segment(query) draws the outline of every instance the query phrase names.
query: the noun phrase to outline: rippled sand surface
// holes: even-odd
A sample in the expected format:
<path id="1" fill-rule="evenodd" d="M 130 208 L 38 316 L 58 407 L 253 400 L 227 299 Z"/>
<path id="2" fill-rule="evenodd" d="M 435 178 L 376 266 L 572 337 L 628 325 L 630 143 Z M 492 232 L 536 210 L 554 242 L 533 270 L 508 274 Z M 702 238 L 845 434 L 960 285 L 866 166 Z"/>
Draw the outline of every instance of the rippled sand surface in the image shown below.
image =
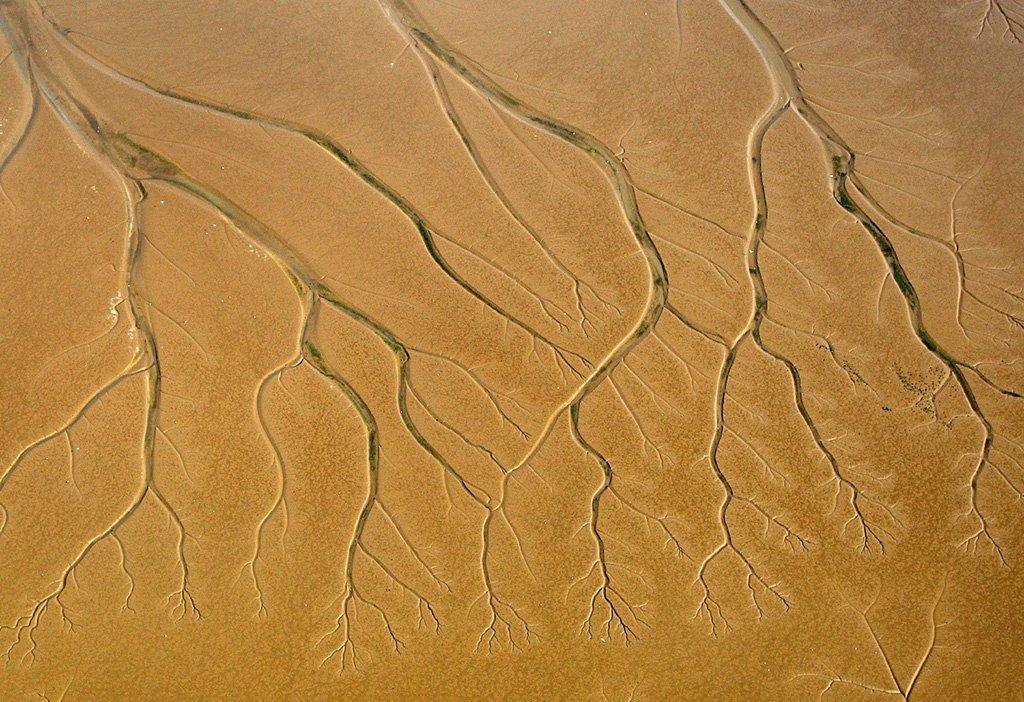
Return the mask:
<path id="1" fill-rule="evenodd" d="M 580 699 L 1007 700 L 1024 696 L 1024 2 L 1008 0 L 470 2 L 466 0 L 5 2 L 0 57 L 0 688 L 3 699 Z"/>

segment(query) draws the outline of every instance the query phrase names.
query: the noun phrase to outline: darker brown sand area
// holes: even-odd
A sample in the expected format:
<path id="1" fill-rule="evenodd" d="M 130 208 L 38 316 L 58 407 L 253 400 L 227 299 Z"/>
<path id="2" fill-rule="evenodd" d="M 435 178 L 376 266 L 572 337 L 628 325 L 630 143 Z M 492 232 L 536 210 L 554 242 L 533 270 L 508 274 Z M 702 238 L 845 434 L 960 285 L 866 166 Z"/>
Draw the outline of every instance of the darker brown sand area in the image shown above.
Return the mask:
<path id="1" fill-rule="evenodd" d="M 1024 5 L 1016 0 L 848 3 L 728 0 L 568 3 L 377 0 L 296 4 L 6 1 L 0 4 L 0 646 L 3 699 L 669 699 L 1004 700 L 1024 695 L 1024 362 L 1024 162 Z"/>

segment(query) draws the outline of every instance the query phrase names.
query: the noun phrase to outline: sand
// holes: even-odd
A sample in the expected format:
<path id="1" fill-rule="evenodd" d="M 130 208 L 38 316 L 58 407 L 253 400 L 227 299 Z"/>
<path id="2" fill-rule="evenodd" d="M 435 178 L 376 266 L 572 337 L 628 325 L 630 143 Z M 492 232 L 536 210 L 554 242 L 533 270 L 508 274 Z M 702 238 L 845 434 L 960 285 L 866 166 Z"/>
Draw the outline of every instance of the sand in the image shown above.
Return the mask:
<path id="1" fill-rule="evenodd" d="M 310 3 L 6 0 L 0 8 L 0 489 L 0 688 L 3 699 L 977 699 L 1018 699 L 1024 692 L 1024 274 L 1024 5 L 1014 0 L 967 3 L 722 0 L 563 3 L 377 0 Z"/>

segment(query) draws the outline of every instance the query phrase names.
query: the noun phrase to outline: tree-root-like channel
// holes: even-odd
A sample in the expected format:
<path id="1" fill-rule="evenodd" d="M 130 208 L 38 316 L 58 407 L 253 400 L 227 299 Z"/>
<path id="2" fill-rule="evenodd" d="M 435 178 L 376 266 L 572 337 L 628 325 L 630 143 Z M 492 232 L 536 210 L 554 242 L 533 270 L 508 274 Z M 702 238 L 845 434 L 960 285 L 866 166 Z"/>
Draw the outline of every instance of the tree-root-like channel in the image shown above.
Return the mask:
<path id="1" fill-rule="evenodd" d="M 6 627 L 14 632 L 7 659 L 34 657 L 37 627 L 51 608 L 69 629 L 75 626 L 63 599 L 79 567 L 102 541 L 115 544 L 132 592 L 120 530 L 148 499 L 166 513 L 175 531 L 179 578 L 168 600 L 173 617 L 203 617 L 194 595 L 188 559 L 195 539 L 155 472 L 155 443 L 166 442 L 184 468 L 184 458 L 160 424 L 163 377 L 151 314 L 166 315 L 138 292 L 140 251 L 153 245 L 144 234 L 143 206 L 152 187 L 168 188 L 218 217 L 286 276 L 299 302 L 298 324 L 287 359 L 261 375 L 253 393 L 253 421 L 272 460 L 276 484 L 255 525 L 255 543 L 238 572 L 254 594 L 254 616 L 264 618 L 272 607 L 265 584 L 267 536 L 278 519 L 284 546 L 291 523 L 291 468 L 267 413 L 266 390 L 300 368 L 314 373 L 355 413 L 364 432 L 359 467 L 364 491 L 351 529 L 340 546 L 339 593 L 331 605 L 329 625 L 316 644 L 322 666 L 351 670 L 365 665 L 367 642 L 376 637 L 400 653 L 406 643 L 402 616 L 411 613 L 417 627 L 437 634 L 444 624 L 439 601 L 454 590 L 398 516 L 381 481 L 397 468 L 382 458 L 382 412 L 394 412 L 404 435 L 440 474 L 450 505 L 465 503 L 474 518 L 474 552 L 479 572 L 468 610 L 482 614 L 475 650 L 520 649 L 543 634 L 515 590 L 500 575 L 496 540 L 505 534 L 515 546 L 515 563 L 534 575 L 519 525 L 507 509 L 513 482 L 536 470 L 555 433 L 564 430 L 589 466 L 597 467 L 582 528 L 594 561 L 568 588 L 588 590 L 577 633 L 590 639 L 635 641 L 656 615 L 634 586 L 648 582 L 638 567 L 618 561 L 609 505 L 639 521 L 691 572 L 692 617 L 714 637 L 730 628 L 730 614 L 715 573 L 723 563 L 740 566 L 739 586 L 753 615 L 791 609 L 791 596 L 741 533 L 744 516 L 763 526 L 763 535 L 798 553 L 811 548 L 815 540 L 738 480 L 738 469 L 726 460 L 722 443 L 735 438 L 772 480 L 787 481 L 734 421 L 736 369 L 741 353 L 754 354 L 783 372 L 798 430 L 827 474 L 840 534 L 863 557 L 884 558 L 904 528 L 901 517 L 866 478 L 843 463 L 807 400 L 806 379 L 795 361 L 761 335 L 766 324 L 812 339 L 855 386 L 867 382 L 841 360 L 829 337 L 780 322 L 762 270 L 762 252 L 776 255 L 812 290 L 829 291 L 768 240 L 772 220 L 761 166 L 764 138 L 783 115 L 794 111 L 825 149 L 834 200 L 868 234 L 903 299 L 916 340 L 946 370 L 940 389 L 955 385 L 983 433 L 973 458 L 966 513 L 975 528 L 959 545 L 972 552 L 987 547 L 1004 566 L 1008 557 L 980 500 L 981 482 L 993 474 L 1019 492 L 992 459 L 1021 445 L 998 432 L 984 391 L 1012 403 L 1021 399 L 1020 391 L 1004 386 L 983 367 L 950 353 L 925 325 L 921 301 L 886 229 L 892 228 L 940 248 L 953 260 L 958 276 L 957 323 L 966 298 L 1024 330 L 1020 317 L 979 297 L 953 228 L 951 240 L 933 237 L 902 222 L 874 197 L 854 168 L 854 154 L 806 97 L 785 50 L 743 0 L 719 0 L 757 47 L 772 76 L 774 99 L 747 134 L 746 166 L 754 217 L 742 242 L 744 273 L 735 275 L 707 254 L 648 232 L 636 192 L 735 237 L 741 236 L 634 183 L 622 157 L 597 138 L 525 103 L 458 52 L 405 0 L 379 0 L 380 9 L 416 56 L 427 84 L 474 173 L 543 260 L 553 284 L 567 289 L 568 304 L 546 297 L 512 267 L 433 223 L 422 210 L 330 134 L 302 123 L 178 92 L 105 64 L 31 1 L 0 5 L 0 17 L 26 87 L 30 106 L 0 159 L 0 176 L 24 144 L 40 110 L 51 110 L 71 138 L 97 158 L 120 186 L 125 210 L 124 254 L 119 285 L 136 347 L 128 365 L 78 404 L 69 418 L 19 450 L 0 475 L 0 497 L 34 452 L 56 440 L 67 441 L 74 480 L 73 430 L 87 413 L 125 383 L 145 379 L 145 420 L 138 452 L 141 469 L 131 497 L 114 519 L 86 541 L 47 592 Z M 541 418 L 531 415 L 513 396 L 492 386 L 477 366 L 413 342 L 342 294 L 344 286 L 260 218 L 144 141 L 131 136 L 99 101 L 78 89 L 71 70 L 55 54 L 150 99 L 302 139 L 369 188 L 410 224 L 436 272 L 492 320 L 499 320 L 529 346 L 529 359 L 555 378 L 561 394 Z M 589 345 L 611 316 L 624 314 L 625 306 L 551 247 L 491 169 L 449 90 L 458 81 L 499 115 L 568 145 L 605 176 L 644 272 L 646 293 L 627 330 L 595 356 Z M 703 374 L 713 388 L 712 423 L 698 462 L 714 489 L 715 542 L 699 553 L 674 517 L 625 491 L 610 449 L 588 431 L 585 419 L 601 388 L 614 395 L 663 472 L 680 468 L 646 428 L 621 385 L 623 372 L 638 382 L 664 413 L 682 416 L 632 365 L 642 344 L 660 344 L 695 384 L 691 364 L 669 344 L 664 320 L 681 325 L 722 353 L 718 367 Z M 656 240 L 700 259 L 729 287 L 750 286 L 741 329 L 728 334 L 696 322 L 670 301 L 670 278 Z M 391 361 L 393 406 L 376 406 L 318 336 L 321 315 L 334 315 L 368 333 Z M 439 365 L 468 381 L 518 448 L 514 455 L 470 433 L 432 402 L 423 379 L 429 365 Z M 498 300 L 457 266 L 445 251 L 473 261 L 527 304 Z M 400 542 L 416 572 L 404 572 L 368 536 L 376 530 Z M 452 455 L 439 435 L 468 450 L 492 471 L 485 480 Z M 889 666 L 893 688 L 880 691 L 909 696 L 934 645 L 934 609 L 932 642 L 912 677 L 899 679 Z M 825 675 L 826 690 L 855 681 Z M 372 582 L 385 582 L 398 599 L 382 597 Z M 1 536 L 11 516 L 2 505 Z M 1013 15 L 998 14 L 1013 34 Z"/>

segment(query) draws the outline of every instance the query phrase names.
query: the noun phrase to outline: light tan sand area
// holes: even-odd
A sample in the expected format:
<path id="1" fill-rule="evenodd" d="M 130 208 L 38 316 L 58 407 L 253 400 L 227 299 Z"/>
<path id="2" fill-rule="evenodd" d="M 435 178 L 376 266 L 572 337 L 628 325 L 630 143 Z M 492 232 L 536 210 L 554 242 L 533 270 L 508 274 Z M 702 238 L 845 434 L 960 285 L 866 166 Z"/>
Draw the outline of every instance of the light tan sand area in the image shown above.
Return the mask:
<path id="1" fill-rule="evenodd" d="M 600 0 L 596 2 L 425 0 L 3 1 L 0 19 L 0 699 L 1012 700 L 1024 697 L 1024 6 L 1020 0 Z"/>

